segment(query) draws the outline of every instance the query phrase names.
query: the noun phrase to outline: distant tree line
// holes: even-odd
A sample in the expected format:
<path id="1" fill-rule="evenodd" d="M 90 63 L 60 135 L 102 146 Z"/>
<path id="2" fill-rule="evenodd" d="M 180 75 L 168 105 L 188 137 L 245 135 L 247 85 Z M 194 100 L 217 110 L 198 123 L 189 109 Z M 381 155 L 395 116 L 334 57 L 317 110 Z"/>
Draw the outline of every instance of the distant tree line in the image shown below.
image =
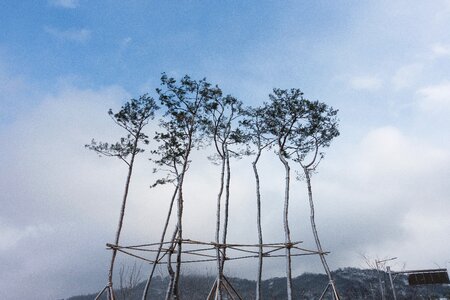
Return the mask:
<path id="1" fill-rule="evenodd" d="M 224 278 L 229 215 L 231 168 L 230 160 L 251 155 L 255 184 L 256 222 L 259 246 L 255 299 L 262 299 L 263 247 L 263 235 L 261 223 L 261 189 L 258 163 L 264 151 L 271 148 L 284 168 L 284 199 L 283 220 L 286 266 L 286 299 L 293 299 L 291 256 L 292 243 L 289 222 L 289 212 L 291 177 L 291 162 L 300 166 L 307 184 L 311 226 L 320 258 L 330 282 L 333 282 L 318 236 L 315 223 L 311 176 L 324 156 L 323 149 L 330 146 L 331 141 L 339 135 L 337 111 L 323 102 L 307 100 L 299 89 L 274 89 L 269 98 L 258 107 L 244 106 L 243 102 L 226 93 L 217 85 L 213 85 L 204 79 L 196 80 L 187 75 L 177 80 L 163 73 L 160 87 L 156 89 L 158 101 L 146 94 L 126 102 L 118 112 L 109 111 L 109 115 L 116 124 L 125 130 L 126 135 L 114 143 L 99 142 L 93 139 L 86 147 L 104 156 L 117 157 L 127 166 L 128 170 L 108 275 L 108 283 L 98 296 L 106 292 L 110 300 L 114 300 L 113 277 L 115 260 L 119 243 L 133 169 L 136 156 L 144 151 L 143 146 L 152 143 L 151 159 L 155 166 L 154 171 L 161 175 L 152 187 L 169 183 L 174 187 L 155 260 L 159 261 L 162 254 L 163 243 L 169 240 L 169 251 L 166 255 L 169 278 L 165 299 L 180 299 L 180 273 L 182 264 L 183 216 L 185 202 L 184 191 L 185 179 L 188 175 L 193 151 L 209 145 L 214 151 L 209 158 L 220 167 L 220 180 L 217 188 L 215 242 L 216 246 L 217 277 L 215 283 L 217 287 L 217 299 L 223 299 L 221 284 Z M 160 109 L 159 129 L 152 139 L 144 132 L 145 127 L 154 117 Z M 157 263 L 153 263 L 141 299 L 147 299 Z M 176 223 L 169 238 L 167 237 L 172 214 L 176 217 Z"/>

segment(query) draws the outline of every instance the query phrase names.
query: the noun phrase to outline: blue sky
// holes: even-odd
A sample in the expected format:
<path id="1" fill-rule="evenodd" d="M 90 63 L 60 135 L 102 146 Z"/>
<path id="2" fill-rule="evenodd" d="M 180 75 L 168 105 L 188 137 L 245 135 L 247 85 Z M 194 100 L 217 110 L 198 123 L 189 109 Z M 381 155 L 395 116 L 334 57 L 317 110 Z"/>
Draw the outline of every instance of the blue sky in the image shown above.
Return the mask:
<path id="1" fill-rule="evenodd" d="M 375 1 L 99 1 L 69 0 L 7 1 L 0 2 L 0 137 L 2 141 L 0 180 L 2 210 L 0 214 L 0 264 L 9 279 L 0 283 L 0 299 L 25 299 L 33 288 L 38 299 L 53 299 L 95 291 L 104 284 L 109 256 L 103 245 L 113 239 L 125 169 L 116 161 L 100 159 L 82 147 L 92 139 L 113 140 L 122 134 L 110 121 L 106 113 L 109 108 L 118 109 L 123 102 L 146 92 L 153 94 L 162 71 L 178 78 L 187 73 L 195 78 L 206 77 L 249 105 L 257 105 L 266 99 L 272 88 L 301 88 L 307 98 L 322 100 L 340 110 L 341 135 L 331 146 L 315 180 L 319 229 L 325 247 L 333 253 L 329 257 L 332 268 L 351 266 L 365 267 L 361 254 L 376 258 L 399 256 L 397 269 L 404 263 L 409 268 L 445 267 L 450 260 L 448 234 L 450 148 L 450 34 L 450 1 Z M 135 181 L 125 226 L 124 243 L 157 240 L 168 191 L 147 189 L 153 179 L 147 158 L 142 156 Z M 206 196 L 198 200 L 202 207 L 187 206 L 187 230 L 205 240 L 212 238 L 202 223 L 213 220 L 207 197 L 215 198 L 217 173 L 205 158 L 209 154 L 201 152 L 195 155 L 188 194 L 195 195 L 200 188 Z M 235 184 L 236 206 L 233 212 L 231 239 L 255 238 L 252 218 L 254 207 L 251 189 Z M 276 241 L 280 236 L 281 207 L 275 199 L 281 197 L 281 182 L 264 179 L 266 186 L 265 221 L 267 238 Z M 302 182 L 293 191 L 292 219 L 295 235 L 311 247 Z M 263 159 L 262 170 L 282 177 L 282 168 L 270 153 Z M 247 159 L 235 163 L 237 183 L 252 178 Z M 295 266 L 295 272 L 320 271 L 319 261 L 300 261 Z M 268 276 L 282 276 L 275 264 L 267 264 Z M 253 277 L 251 264 L 241 266 L 243 275 Z M 26 279 L 29 288 L 18 287 Z"/>

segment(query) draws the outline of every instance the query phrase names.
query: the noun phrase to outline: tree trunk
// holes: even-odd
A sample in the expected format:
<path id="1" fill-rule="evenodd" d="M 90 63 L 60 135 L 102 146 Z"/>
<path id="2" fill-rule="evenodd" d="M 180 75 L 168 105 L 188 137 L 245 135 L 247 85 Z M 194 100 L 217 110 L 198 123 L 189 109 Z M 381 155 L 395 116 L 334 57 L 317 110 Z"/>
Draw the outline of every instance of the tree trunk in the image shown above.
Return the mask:
<path id="1" fill-rule="evenodd" d="M 177 225 L 172 236 L 172 243 L 170 244 L 168 252 L 169 252 L 167 260 L 167 267 L 169 275 L 169 279 L 170 278 L 166 294 L 166 300 L 170 300 L 172 298 L 175 280 L 175 272 L 173 271 L 172 264 L 172 260 L 171 262 L 173 252 L 175 245 L 175 240 L 178 233 L 178 228 Z"/>
<path id="2" fill-rule="evenodd" d="M 216 220 L 216 231 L 215 238 L 216 244 L 219 245 L 220 241 L 220 230 L 221 208 L 221 200 L 223 192 L 224 187 L 225 169 L 225 159 L 223 156 L 222 159 L 221 174 L 220 181 L 220 185 L 219 192 L 217 197 Z M 218 300 L 221 300 L 222 296 L 221 289 L 221 283 L 223 275 L 222 255 L 221 248 L 217 246 L 216 251 L 217 259 L 217 273 L 218 271 L 217 285 L 218 291 L 217 289 Z"/>
<path id="3" fill-rule="evenodd" d="M 182 226 L 183 204 L 183 200 L 182 187 L 184 174 L 183 173 L 180 183 L 178 198 L 178 222 L 177 226 L 178 230 L 177 249 L 176 271 L 175 272 L 174 284 L 173 293 L 174 299 L 180 299 L 179 283 L 181 268 L 182 245 Z"/>
<path id="4" fill-rule="evenodd" d="M 160 256 L 165 237 L 169 223 L 171 215 L 173 208 L 174 201 L 176 197 L 178 190 L 178 185 L 177 185 L 172 196 L 166 221 L 164 226 L 162 235 L 160 240 L 160 244 L 158 248 L 157 252 L 151 271 L 147 280 L 146 284 L 142 298 L 142 300 L 146 300 L 149 290 L 154 272 L 158 263 L 159 257 Z"/>
<path id="5" fill-rule="evenodd" d="M 185 156 L 183 158 L 183 166 L 180 175 L 179 185 L 178 198 L 177 205 L 178 203 L 178 211 L 177 215 L 178 219 L 177 226 L 178 230 L 177 253 L 177 258 L 175 275 L 174 282 L 173 295 L 174 293 L 174 299 L 180 299 L 179 282 L 181 269 L 182 255 L 182 227 L 183 205 L 184 200 L 183 195 L 183 190 L 184 178 L 186 174 L 188 168 L 189 162 L 189 157 L 192 145 L 192 132 L 191 132 L 186 150 Z"/>
<path id="6" fill-rule="evenodd" d="M 128 194 L 133 168 L 136 152 L 132 152 L 131 159 L 129 165 L 128 172 L 126 180 L 124 193 L 119 218 L 118 227 L 116 233 L 114 246 L 118 246 L 119 244 L 120 236 L 122 228 Z M 113 291 L 113 272 L 115 260 L 117 253 L 117 249 L 112 249 L 112 254 L 110 266 L 108 274 L 108 286 L 110 287 L 111 293 L 109 293 L 109 300 L 116 300 Z M 133 149 L 137 149 L 137 140 L 136 138 Z"/>
<path id="7" fill-rule="evenodd" d="M 286 252 L 285 250 L 286 256 L 286 266 L 287 288 L 287 299 L 292 300 L 292 277 L 291 270 L 292 272 L 291 261 L 291 242 L 289 225 L 288 220 L 289 203 L 290 183 L 290 168 L 287 160 L 283 157 L 281 149 L 278 153 L 279 157 L 285 168 L 285 190 L 283 220 L 285 234 Z"/>
<path id="8" fill-rule="evenodd" d="M 259 173 L 258 175 L 257 163 L 260 157 L 261 153 L 261 149 L 259 148 L 255 159 L 252 164 L 255 177 L 256 186 L 257 218 L 258 241 L 259 245 L 258 258 L 258 268 L 256 284 L 256 290 L 255 294 L 256 296 L 256 300 L 260 300 L 262 295 L 261 294 L 262 269 L 263 265 L 263 246 L 262 248 L 263 240 L 262 236 L 261 215 L 261 203 L 260 186 Z"/>
<path id="9" fill-rule="evenodd" d="M 230 159 L 228 150 L 225 146 L 225 150 L 226 174 L 225 196 L 225 201 L 224 222 L 223 230 L 222 243 L 224 245 L 226 245 L 227 241 L 228 226 L 229 212 L 230 187 L 231 170 L 230 167 Z M 223 271 L 226 258 L 226 247 L 223 248 L 222 271 L 223 273 Z"/>
<path id="10" fill-rule="evenodd" d="M 336 288 L 333 281 L 331 273 L 324 254 L 322 248 L 319 238 L 318 233 L 315 222 L 315 212 L 313 198 L 312 189 L 311 184 L 310 171 L 307 167 L 303 167 L 307 183 L 309 203 L 310 207 L 310 218 L 311 226 L 316 245 L 322 264 L 327 275 L 333 291 L 333 299 L 339 299 Z"/>

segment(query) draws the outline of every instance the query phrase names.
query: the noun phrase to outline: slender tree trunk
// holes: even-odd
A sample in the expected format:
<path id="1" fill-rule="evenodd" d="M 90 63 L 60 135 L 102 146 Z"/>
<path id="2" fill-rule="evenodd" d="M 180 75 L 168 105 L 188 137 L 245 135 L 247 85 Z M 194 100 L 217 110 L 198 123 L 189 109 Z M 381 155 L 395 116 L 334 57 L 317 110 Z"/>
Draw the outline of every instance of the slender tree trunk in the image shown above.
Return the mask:
<path id="1" fill-rule="evenodd" d="M 303 167 L 307 183 L 309 203 L 310 207 L 310 218 L 311 226 L 316 245 L 322 264 L 327 275 L 330 283 L 332 285 L 333 299 L 339 299 L 335 285 L 328 265 L 324 254 L 322 248 L 319 238 L 318 233 L 315 222 L 315 212 L 313 198 L 312 189 L 311 184 L 310 171 L 307 167 Z"/>
<path id="2" fill-rule="evenodd" d="M 169 247 L 169 254 L 167 260 L 167 267 L 169 275 L 169 279 L 170 278 L 166 294 L 166 298 L 164 299 L 168 300 L 172 299 L 174 286 L 175 278 L 175 272 L 173 271 L 172 264 L 172 257 L 173 251 L 175 247 L 175 240 L 178 233 L 178 226 L 176 226 L 171 240 L 172 242 Z"/>
<path id="3" fill-rule="evenodd" d="M 287 160 L 283 157 L 281 149 L 278 154 L 280 159 L 283 164 L 285 168 L 285 193 L 283 219 L 285 235 L 286 251 L 286 266 L 287 288 L 287 299 L 292 300 L 292 278 L 291 255 L 291 242 L 289 225 L 288 220 L 289 203 L 290 175 L 290 168 Z"/>
<path id="4" fill-rule="evenodd" d="M 258 241 L 259 245 L 258 258 L 258 268 L 256 284 L 256 300 L 260 300 L 262 296 L 261 293 L 262 269 L 263 267 L 263 246 L 262 248 L 263 240 L 262 236 L 261 215 L 261 205 L 260 184 L 259 175 L 258 173 L 257 164 L 261 154 L 261 149 L 259 148 L 255 159 L 252 164 L 255 177 L 256 186 L 257 214 L 257 219 Z"/>
<path id="5" fill-rule="evenodd" d="M 225 157 L 222 157 L 221 175 L 220 180 L 220 185 L 219 192 L 217 197 L 216 220 L 216 229 L 215 238 L 217 246 L 220 242 L 220 232 L 221 210 L 221 199 L 223 194 L 225 177 L 225 165 L 226 167 Z M 217 262 L 217 273 L 218 271 L 217 280 L 217 290 L 216 294 L 218 295 L 217 300 L 221 300 L 222 296 L 221 289 L 221 284 L 223 275 L 222 254 L 221 249 L 219 246 L 216 248 Z"/>
<path id="6" fill-rule="evenodd" d="M 132 152 L 131 159 L 129 165 L 128 172 L 126 180 L 124 193 L 121 207 L 118 225 L 115 238 L 115 246 L 119 245 L 120 236 L 122 228 L 128 194 L 133 168 L 136 152 Z M 109 293 L 109 300 L 116 300 L 113 291 L 113 272 L 115 260 L 117 253 L 117 249 L 113 249 L 112 254 L 110 266 L 108 274 L 108 286 L 110 287 L 111 293 Z M 136 149 L 138 140 L 136 138 L 133 149 Z"/>
<path id="7" fill-rule="evenodd" d="M 180 183 L 178 198 L 177 205 L 178 203 L 178 222 L 177 226 L 178 228 L 177 251 L 176 269 L 175 274 L 173 292 L 174 299 L 180 299 L 179 283 L 180 277 L 181 268 L 182 236 L 182 226 L 183 204 L 183 200 L 182 187 L 184 178 L 184 174 L 183 173 Z"/>
<path id="8" fill-rule="evenodd" d="M 223 230 L 222 243 L 224 245 L 226 245 L 227 241 L 228 226 L 229 212 L 230 187 L 231 172 L 230 165 L 230 159 L 229 155 L 228 150 L 229 149 L 225 148 L 225 153 L 226 171 L 226 175 L 225 196 L 225 201 L 224 222 Z M 222 273 L 223 271 L 226 258 L 226 247 L 224 247 L 223 251 L 222 268 Z"/>
<path id="9" fill-rule="evenodd" d="M 183 195 L 183 187 L 185 175 L 187 171 L 189 163 L 189 157 L 192 145 L 192 136 L 193 132 L 191 132 L 183 161 L 183 166 L 180 175 L 179 185 L 178 198 L 177 205 L 178 203 L 178 214 L 177 212 L 178 222 L 177 226 L 178 228 L 177 255 L 176 269 L 175 273 L 173 293 L 176 300 L 180 299 L 179 283 L 180 277 L 182 257 L 182 242 L 183 234 L 182 227 L 183 205 L 184 200 Z"/>
<path id="10" fill-rule="evenodd" d="M 112 286 L 109 286 L 108 291 L 108 298 L 111 299 L 115 299 L 115 294 Z"/>
<path id="11" fill-rule="evenodd" d="M 160 256 L 165 237 L 169 223 L 171 215 L 173 209 L 173 205 L 178 191 L 178 185 L 177 185 L 172 196 L 166 220 L 163 230 L 163 232 L 160 240 L 160 244 L 158 248 L 156 256 L 150 273 L 145 286 L 144 291 L 142 298 L 142 300 L 146 300 L 149 290 L 154 272 L 158 263 L 159 257 Z"/>

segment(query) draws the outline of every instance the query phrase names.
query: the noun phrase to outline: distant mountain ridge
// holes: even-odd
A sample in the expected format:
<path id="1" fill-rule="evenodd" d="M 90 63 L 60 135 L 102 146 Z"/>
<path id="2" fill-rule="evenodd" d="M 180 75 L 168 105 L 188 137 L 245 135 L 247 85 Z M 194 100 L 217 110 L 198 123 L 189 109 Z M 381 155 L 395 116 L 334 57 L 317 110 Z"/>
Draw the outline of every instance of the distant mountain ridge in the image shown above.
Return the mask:
<path id="1" fill-rule="evenodd" d="M 352 300 L 381 299 L 378 276 L 378 272 L 374 270 L 351 268 L 344 268 L 332 272 L 341 300 Z M 394 281 L 397 300 L 450 299 L 450 285 L 433 285 L 409 286 L 406 276 L 398 275 Z M 293 279 L 294 293 L 294 299 L 309 300 L 318 299 L 324 290 L 328 282 L 326 274 L 319 274 L 305 273 Z M 187 300 L 205 300 L 213 284 L 215 278 L 196 275 L 187 275 L 182 277 L 181 285 L 182 297 Z M 262 287 L 263 299 L 286 299 L 286 278 L 272 278 L 264 281 Z M 228 278 L 232 285 L 239 293 L 243 299 L 255 299 L 255 281 L 237 278 Z M 154 300 L 164 299 L 167 283 L 167 278 L 155 277 L 152 283 L 149 299 Z M 134 288 L 130 290 L 116 291 L 118 300 L 141 300 L 143 289 L 146 282 L 141 282 Z M 385 294 L 387 300 L 393 299 L 387 273 L 380 271 L 380 276 L 384 283 Z M 93 300 L 97 294 L 70 297 L 66 300 Z M 329 293 L 324 299 L 333 299 Z M 105 296 L 102 300 L 107 300 Z"/>

